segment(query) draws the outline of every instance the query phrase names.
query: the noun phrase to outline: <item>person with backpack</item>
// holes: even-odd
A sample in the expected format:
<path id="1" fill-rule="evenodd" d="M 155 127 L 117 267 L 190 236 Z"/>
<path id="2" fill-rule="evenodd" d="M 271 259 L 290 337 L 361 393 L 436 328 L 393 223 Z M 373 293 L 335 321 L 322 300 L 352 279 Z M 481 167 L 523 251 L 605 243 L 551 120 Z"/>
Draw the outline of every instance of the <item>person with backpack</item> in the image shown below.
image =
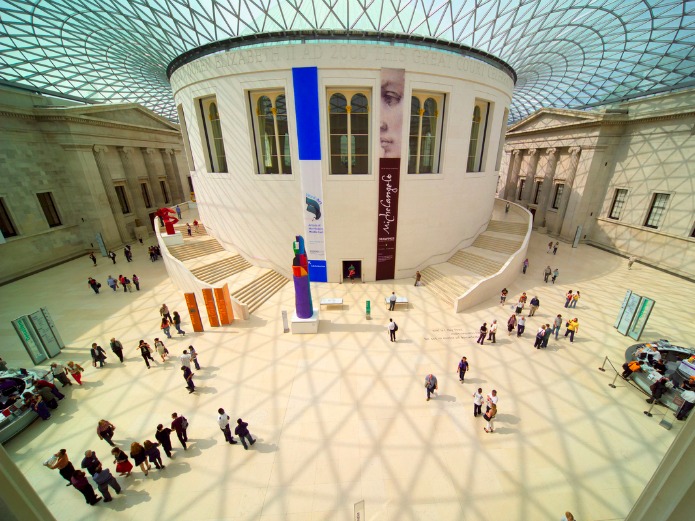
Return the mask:
<path id="1" fill-rule="evenodd" d="M 179 440 L 183 446 L 184 450 L 187 450 L 186 442 L 188 441 L 187 433 L 187 429 L 189 424 L 187 419 L 183 415 L 179 416 L 175 411 L 171 416 L 173 420 L 171 424 L 171 429 L 175 431 Z"/>
<path id="2" fill-rule="evenodd" d="M 392 318 L 390 318 L 387 326 L 389 333 L 391 342 L 396 342 L 396 332 L 398 331 L 398 327 L 396 323 L 394 322 Z"/>

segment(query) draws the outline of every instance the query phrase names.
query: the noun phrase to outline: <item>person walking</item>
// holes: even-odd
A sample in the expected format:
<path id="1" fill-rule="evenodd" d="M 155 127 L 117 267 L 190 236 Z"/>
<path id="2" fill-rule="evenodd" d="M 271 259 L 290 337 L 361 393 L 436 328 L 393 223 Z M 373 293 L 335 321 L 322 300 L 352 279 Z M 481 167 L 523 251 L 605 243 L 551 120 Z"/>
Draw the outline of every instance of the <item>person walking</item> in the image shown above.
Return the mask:
<path id="1" fill-rule="evenodd" d="M 155 437 L 161 446 L 168 458 L 172 458 L 172 445 L 170 436 L 173 429 L 165 428 L 162 424 L 158 424 Z"/>
<path id="2" fill-rule="evenodd" d="M 535 296 L 531 299 L 530 304 L 530 306 L 529 317 L 534 316 L 540 305 L 540 302 L 537 296 Z"/>
<path id="3" fill-rule="evenodd" d="M 159 311 L 160 311 L 160 316 L 164 318 L 167 318 L 170 322 L 172 321 L 172 317 L 166 304 L 162 304 Z"/>
<path id="4" fill-rule="evenodd" d="M 132 255 L 131 246 L 128 244 L 126 244 L 124 248 L 124 254 L 126 258 L 127 262 L 132 262 Z"/>
<path id="5" fill-rule="evenodd" d="M 96 431 L 99 439 L 104 440 L 111 446 L 115 446 L 112 440 L 115 430 L 115 426 L 103 418 L 102 420 L 99 420 Z"/>
<path id="6" fill-rule="evenodd" d="M 490 433 L 494 432 L 493 421 L 497 413 L 497 407 L 494 403 L 487 412 L 482 416 L 487 422 L 487 426 L 484 428 L 485 432 Z"/>
<path id="7" fill-rule="evenodd" d="M 148 472 L 151 468 L 151 466 L 147 460 L 147 455 L 146 455 L 144 447 L 137 442 L 132 442 L 130 449 L 130 457 L 134 460 L 134 464 L 140 467 L 143 472 L 145 476 L 148 476 Z"/>
<path id="8" fill-rule="evenodd" d="M 553 242 L 551 241 L 548 243 L 547 254 L 550 254 L 551 251 L 553 246 Z"/>
<path id="9" fill-rule="evenodd" d="M 190 368 L 191 367 L 181 367 L 181 371 L 183 371 L 183 377 L 186 382 L 186 386 L 190 394 L 195 392 L 195 385 L 193 379 L 194 374 Z"/>
<path id="10" fill-rule="evenodd" d="M 481 410 L 484 399 L 482 393 L 482 388 L 478 388 L 478 390 L 473 393 L 474 415 L 476 417 L 482 414 Z"/>
<path id="11" fill-rule="evenodd" d="M 430 401 L 430 395 L 434 394 L 434 392 L 438 389 L 438 385 L 437 378 L 432 374 L 428 374 L 425 379 L 425 384 L 426 392 L 427 396 L 426 401 Z"/>
<path id="12" fill-rule="evenodd" d="M 65 367 L 55 362 L 50 364 L 51 372 L 54 378 L 61 382 L 63 388 L 64 387 L 69 385 L 73 385 L 71 381 L 67 378 L 67 371 Z"/>
<path id="13" fill-rule="evenodd" d="M 170 322 L 166 317 L 162 317 L 160 327 L 160 329 L 164 332 L 168 339 L 172 338 L 170 334 Z"/>
<path id="14" fill-rule="evenodd" d="M 102 347 L 97 345 L 97 343 L 93 343 L 90 352 L 93 362 L 93 366 L 97 368 L 97 363 L 99 363 L 99 368 L 102 368 L 106 363 L 105 361 L 107 357 L 105 352 Z"/>
<path id="15" fill-rule="evenodd" d="M 95 294 L 99 294 L 99 289 L 101 286 L 94 278 L 90 277 L 88 277 L 88 284 L 95 293 Z"/>
<path id="16" fill-rule="evenodd" d="M 186 223 L 187 231 L 187 235 L 190 237 L 192 237 L 192 229 L 190 224 L 188 223 Z"/>
<path id="17" fill-rule="evenodd" d="M 416 286 L 416 287 L 421 285 L 421 275 L 420 271 L 416 271 L 415 280 L 415 282 L 414 286 Z"/>
<path id="18" fill-rule="evenodd" d="M 508 330 L 509 335 L 511 335 L 513 330 L 515 329 L 517 323 L 516 314 L 513 313 L 508 320 L 507 324 Z"/>
<path id="19" fill-rule="evenodd" d="M 569 307 L 569 305 L 573 299 L 573 290 L 570 289 L 568 293 L 566 295 L 566 301 L 564 305 L 565 309 Z"/>
<path id="20" fill-rule="evenodd" d="M 545 326 L 540 326 L 535 336 L 535 339 L 534 346 L 536 349 L 540 349 L 545 333 Z"/>
<path id="21" fill-rule="evenodd" d="M 483 324 L 480 328 L 479 332 L 479 336 L 476 342 L 482 345 L 484 344 L 484 341 L 487 334 L 487 323 L 483 323 Z"/>
<path id="22" fill-rule="evenodd" d="M 109 486 L 113 488 L 117 494 L 121 494 L 121 489 L 120 485 L 108 468 L 104 469 L 100 465 L 97 470 L 92 473 L 92 477 L 103 497 L 105 503 L 112 501 L 113 498 L 110 493 Z"/>
<path id="23" fill-rule="evenodd" d="M 529 261 L 527 257 L 523 262 L 523 274 L 526 274 L 529 264 Z"/>
<path id="24" fill-rule="evenodd" d="M 551 277 L 552 284 L 555 284 L 555 282 L 557 278 L 559 275 L 559 270 L 560 269 L 556 268 L 555 269 L 553 272 L 552 279 Z"/>
<path id="25" fill-rule="evenodd" d="M 252 438 L 248 429 L 248 423 L 244 422 L 240 417 L 237 421 L 237 427 L 235 427 L 235 433 L 239 438 L 245 450 L 248 450 L 249 446 L 255 444 L 256 440 Z M 246 441 L 248 441 L 248 446 Z"/>
<path id="26" fill-rule="evenodd" d="M 225 412 L 223 408 L 219 408 L 217 421 L 221 431 L 224 433 L 225 441 L 230 444 L 234 444 L 238 443 L 233 439 L 230 428 L 229 424 L 230 418 Z"/>
<path id="27" fill-rule="evenodd" d="M 100 501 L 102 500 L 102 497 L 97 497 L 92 486 L 88 481 L 85 473 L 80 470 L 75 470 L 70 480 L 71 484 L 84 496 L 86 503 L 92 506 L 96 505 Z"/>
<path id="28" fill-rule="evenodd" d="M 55 453 L 53 461 L 45 465 L 50 469 L 57 469 L 62 477 L 69 483 L 65 486 L 72 486 L 71 479 L 76 470 L 70 461 L 66 449 L 61 449 L 56 453 Z"/>
<path id="29" fill-rule="evenodd" d="M 116 263 L 116 254 L 112 251 L 110 250 L 108 253 L 108 257 L 111 259 L 113 264 L 115 265 Z"/>
<path id="30" fill-rule="evenodd" d="M 80 466 L 82 469 L 86 469 L 87 474 L 92 475 L 101 467 L 101 463 L 94 451 L 90 450 L 85 451 L 85 456 L 81 462 Z"/>
<path id="31" fill-rule="evenodd" d="M 109 275 L 107 279 L 107 284 L 115 293 L 116 291 L 118 286 L 118 282 L 111 276 L 113 275 Z"/>
<path id="32" fill-rule="evenodd" d="M 140 280 L 136 274 L 133 274 L 132 279 L 132 281 L 135 286 L 137 291 L 140 291 Z"/>
<path id="33" fill-rule="evenodd" d="M 568 308 L 576 308 L 577 303 L 581 296 L 579 291 L 578 291 L 573 295 L 572 300 L 569 304 Z"/>
<path id="34" fill-rule="evenodd" d="M 133 469 L 133 465 L 130 461 L 127 454 L 124 451 L 117 447 L 114 447 L 111 451 L 111 453 L 114 457 L 114 462 L 116 465 L 116 471 L 121 476 L 129 477 Z"/>
<path id="35" fill-rule="evenodd" d="M 541 348 L 547 348 L 548 343 L 553 330 L 549 323 L 545 325 L 545 330 L 541 346 Z"/>
<path id="36" fill-rule="evenodd" d="M 573 343 L 574 337 L 575 335 L 578 331 L 578 320 L 579 319 L 575 318 L 570 320 L 567 323 L 567 328 L 566 332 L 564 336 L 567 337 L 569 334 L 570 338 L 570 343 Z"/>
<path id="37" fill-rule="evenodd" d="M 188 441 L 187 432 L 188 425 L 188 421 L 183 415 L 179 416 L 175 411 L 171 416 L 173 420 L 171 425 L 171 429 L 175 431 L 179 440 L 183 446 L 184 450 L 187 450 L 186 442 Z"/>
<path id="38" fill-rule="evenodd" d="M 557 241 L 556 241 L 553 247 L 553 255 L 556 255 L 559 245 L 559 242 Z"/>
<path id="39" fill-rule="evenodd" d="M 525 301 L 521 299 L 520 298 L 516 305 L 515 310 L 515 314 L 519 315 L 523 312 L 524 304 L 525 306 Z"/>
<path id="40" fill-rule="evenodd" d="M 398 325 L 394 322 L 392 318 L 389 318 L 389 322 L 387 326 L 389 333 L 391 342 L 396 342 L 396 333 L 398 329 Z"/>
<path id="41" fill-rule="evenodd" d="M 551 267 L 549 265 L 545 268 L 544 273 L 544 282 L 547 283 L 551 275 L 552 271 Z"/>
<path id="42" fill-rule="evenodd" d="M 501 292 L 500 300 L 500 304 L 503 305 L 504 305 L 505 302 L 508 294 L 508 292 L 507 288 L 503 288 Z"/>
<path id="43" fill-rule="evenodd" d="M 165 346 L 163 342 L 158 339 L 160 338 L 155 338 L 154 341 L 155 350 L 157 351 L 160 356 L 162 360 L 162 362 L 165 362 L 168 351 Z"/>
<path id="44" fill-rule="evenodd" d="M 97 265 L 97 260 L 93 252 L 90 252 L 89 257 L 92 261 L 93 262 L 93 266 L 96 267 Z"/>
<path id="45" fill-rule="evenodd" d="M 121 274 L 119 274 L 118 280 L 121 285 L 123 289 L 123 292 L 127 293 L 128 291 L 128 287 L 126 283 L 126 278 Z"/>
<path id="46" fill-rule="evenodd" d="M 458 364 L 457 371 L 458 369 L 459 379 L 462 384 L 464 382 L 465 374 L 469 368 L 469 364 L 467 361 L 467 357 L 464 356 Z"/>
<path id="47" fill-rule="evenodd" d="M 158 448 L 160 443 L 154 443 L 149 440 L 146 440 L 143 445 L 146 454 L 148 458 L 150 463 L 154 463 L 155 467 L 160 470 L 166 468 L 161 459 L 161 454 Z"/>
<path id="48" fill-rule="evenodd" d="M 144 340 L 140 340 L 139 344 L 137 348 L 139 349 L 148 369 L 152 368 L 149 363 L 150 360 L 154 362 L 155 361 L 151 353 L 152 349 Z"/>
<path id="49" fill-rule="evenodd" d="M 394 311 L 396 302 L 397 302 L 397 297 L 394 291 L 391 295 L 389 298 L 389 311 Z"/>
<path id="50" fill-rule="evenodd" d="M 199 222 L 196 220 L 193 221 L 193 226 L 197 235 L 199 232 Z"/>
<path id="51" fill-rule="evenodd" d="M 181 335 L 185 335 L 186 333 L 181 328 L 181 318 L 178 312 L 174 310 L 173 315 L 173 322 L 174 326 L 177 331 L 177 333 Z"/>
<path id="52" fill-rule="evenodd" d="M 110 347 L 112 351 L 119 359 L 122 364 L 124 360 L 123 353 L 123 347 L 122 343 L 114 338 L 111 338 L 110 343 Z"/>
<path id="53" fill-rule="evenodd" d="M 81 373 L 84 372 L 84 368 L 78 364 L 72 361 L 67 362 L 67 369 L 71 375 L 79 385 L 82 385 L 81 378 Z"/>
<path id="54" fill-rule="evenodd" d="M 555 335 L 556 340 L 558 340 L 559 333 L 561 328 L 563 319 L 561 314 L 558 314 L 555 318 L 553 322 L 553 330 L 552 330 Z"/>
<path id="55" fill-rule="evenodd" d="M 493 320 L 489 328 L 489 333 L 488 340 L 492 340 L 492 343 L 496 343 L 496 334 L 498 326 L 496 318 L 495 320 Z"/>
<path id="56" fill-rule="evenodd" d="M 197 352 L 194 347 L 191 344 L 188 349 L 191 359 L 195 366 L 196 370 L 200 370 L 201 369 L 199 364 Z"/>
<path id="57" fill-rule="evenodd" d="M 525 329 L 525 318 L 521 315 L 517 323 L 517 337 L 520 337 L 523 333 Z"/>

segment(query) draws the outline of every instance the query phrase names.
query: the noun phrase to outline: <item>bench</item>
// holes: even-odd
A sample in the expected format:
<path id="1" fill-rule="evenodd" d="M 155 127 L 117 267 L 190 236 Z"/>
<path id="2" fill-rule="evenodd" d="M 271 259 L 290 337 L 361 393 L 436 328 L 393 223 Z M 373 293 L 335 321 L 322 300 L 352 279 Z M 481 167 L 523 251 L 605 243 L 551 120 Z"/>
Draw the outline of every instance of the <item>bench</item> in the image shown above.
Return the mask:
<path id="1" fill-rule="evenodd" d="M 320 301 L 320 306 L 338 306 L 338 305 L 342 307 L 343 303 L 343 299 L 341 298 L 322 298 Z"/>
<path id="2" fill-rule="evenodd" d="M 396 301 L 396 305 L 400 304 L 404 304 L 407 309 L 409 301 L 408 301 L 407 297 L 398 297 L 397 295 Z M 385 302 L 387 306 L 390 306 L 390 297 L 385 297 Z"/>

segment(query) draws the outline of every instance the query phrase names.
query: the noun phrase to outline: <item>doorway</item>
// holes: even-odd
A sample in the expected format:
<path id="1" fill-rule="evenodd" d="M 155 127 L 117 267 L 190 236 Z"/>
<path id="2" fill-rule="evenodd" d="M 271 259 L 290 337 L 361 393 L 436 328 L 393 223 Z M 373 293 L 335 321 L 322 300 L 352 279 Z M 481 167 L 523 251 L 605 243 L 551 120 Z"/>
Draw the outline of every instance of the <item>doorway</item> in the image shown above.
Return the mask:
<path id="1" fill-rule="evenodd" d="M 532 216 L 532 224 L 533 224 L 535 220 L 536 208 L 529 208 L 529 210 Z"/>
<path id="2" fill-rule="evenodd" d="M 350 279 L 350 272 L 354 269 L 354 274 L 352 280 L 353 283 L 356 280 L 361 280 L 361 261 L 357 260 L 349 260 L 347 261 L 342 261 L 342 280 Z"/>

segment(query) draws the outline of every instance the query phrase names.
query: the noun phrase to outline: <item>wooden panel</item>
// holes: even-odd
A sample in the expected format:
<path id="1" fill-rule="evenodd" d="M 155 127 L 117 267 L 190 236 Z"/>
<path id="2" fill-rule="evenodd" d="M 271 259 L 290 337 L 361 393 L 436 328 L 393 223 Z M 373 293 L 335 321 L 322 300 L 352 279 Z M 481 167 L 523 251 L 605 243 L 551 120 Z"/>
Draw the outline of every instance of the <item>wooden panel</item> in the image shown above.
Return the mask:
<path id="1" fill-rule="evenodd" d="M 220 325 L 214 301 L 213 292 L 211 288 L 204 288 L 202 291 L 208 317 L 211 327 L 219 327 Z"/>
<path id="2" fill-rule="evenodd" d="M 201 318 L 197 304 L 195 293 L 185 293 L 184 295 L 191 322 L 194 332 L 203 332 L 204 330 Z"/>

